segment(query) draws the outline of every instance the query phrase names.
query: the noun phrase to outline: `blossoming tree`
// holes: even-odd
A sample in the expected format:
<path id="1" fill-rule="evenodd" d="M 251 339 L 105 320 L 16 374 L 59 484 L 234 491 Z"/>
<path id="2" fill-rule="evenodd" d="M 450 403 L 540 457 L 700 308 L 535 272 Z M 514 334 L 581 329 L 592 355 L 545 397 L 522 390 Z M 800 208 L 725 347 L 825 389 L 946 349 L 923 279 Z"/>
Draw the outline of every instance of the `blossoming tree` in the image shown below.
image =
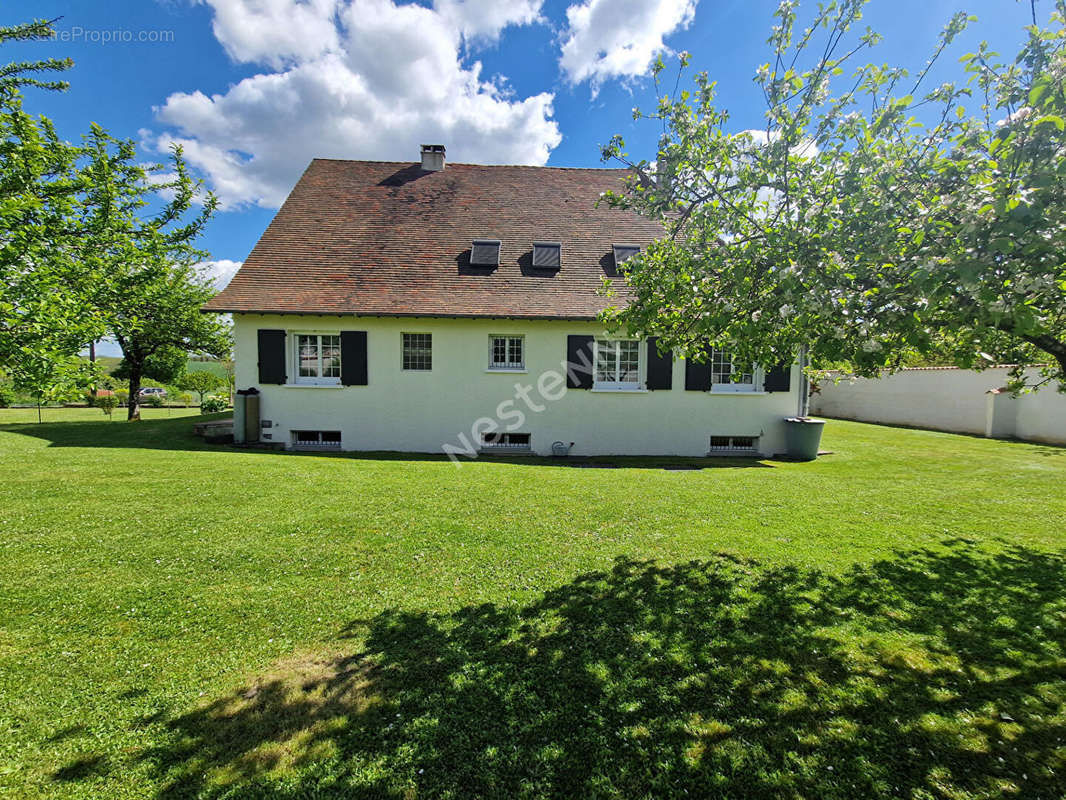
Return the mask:
<path id="1" fill-rule="evenodd" d="M 1066 2 L 1059 0 L 1048 27 L 1028 26 L 1020 53 L 1004 64 L 983 42 L 961 61 L 959 81 L 927 86 L 934 63 L 967 26 L 968 18 L 958 14 L 946 25 L 932 57 L 919 72 L 853 62 L 880 40 L 873 31 L 852 34 L 866 0 L 843 0 L 820 7 L 810 27 L 798 29 L 796 2 L 782 2 L 769 42 L 772 60 L 758 69 L 755 80 L 767 102 L 765 129 L 730 134 L 728 112 L 715 105 L 715 85 L 705 73 L 696 76 L 694 89 L 663 94 L 652 113 L 633 112 L 637 118 L 656 119 L 663 129 L 654 160 L 630 158 L 620 136 L 603 149 L 604 160 L 619 160 L 633 170 L 624 191 L 607 195 L 605 201 L 661 220 L 668 235 L 625 264 L 632 303 L 604 314 L 610 326 L 660 338 L 661 345 L 697 354 L 708 340 L 750 363 L 775 364 L 806 347 L 812 366 L 849 365 L 857 374 L 871 376 L 921 355 L 945 355 L 961 367 L 980 367 L 996 361 L 1044 365 L 1044 377 L 1066 387 Z"/>

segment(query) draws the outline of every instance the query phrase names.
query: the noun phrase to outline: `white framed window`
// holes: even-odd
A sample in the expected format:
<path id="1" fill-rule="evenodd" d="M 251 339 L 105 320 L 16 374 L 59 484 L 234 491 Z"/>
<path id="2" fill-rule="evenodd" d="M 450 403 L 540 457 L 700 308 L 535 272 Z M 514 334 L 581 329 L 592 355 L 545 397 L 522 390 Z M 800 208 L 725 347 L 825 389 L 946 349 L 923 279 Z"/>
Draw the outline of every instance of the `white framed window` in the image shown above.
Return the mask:
<path id="1" fill-rule="evenodd" d="M 716 392 L 755 392 L 755 369 L 749 366 L 745 372 L 743 367 L 735 365 L 730 354 L 726 351 L 717 348 L 712 350 L 710 359 L 711 369 L 711 391 Z"/>
<path id="2" fill-rule="evenodd" d="M 505 371 L 524 370 L 524 336 L 516 335 L 489 335 L 489 369 Z"/>
<path id="3" fill-rule="evenodd" d="M 642 363 L 640 341 L 623 339 L 595 339 L 594 373 L 594 389 L 636 390 L 641 389 Z"/>
<path id="4" fill-rule="evenodd" d="M 402 369 L 406 371 L 432 371 L 432 333 L 402 333 Z"/>
<path id="5" fill-rule="evenodd" d="M 294 341 L 295 383 L 314 385 L 339 385 L 341 376 L 341 339 L 338 334 L 297 333 L 293 336 Z"/>

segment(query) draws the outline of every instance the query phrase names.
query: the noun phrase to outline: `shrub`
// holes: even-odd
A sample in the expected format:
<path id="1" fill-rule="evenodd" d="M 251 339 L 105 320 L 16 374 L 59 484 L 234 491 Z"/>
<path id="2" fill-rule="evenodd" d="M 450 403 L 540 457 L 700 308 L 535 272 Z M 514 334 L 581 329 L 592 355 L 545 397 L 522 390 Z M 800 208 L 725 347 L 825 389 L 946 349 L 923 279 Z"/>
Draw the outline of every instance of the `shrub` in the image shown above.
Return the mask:
<path id="1" fill-rule="evenodd" d="M 164 402 L 162 397 L 153 394 L 142 398 L 142 404 L 151 407 L 158 408 L 163 406 Z"/>
<path id="2" fill-rule="evenodd" d="M 127 389 L 115 389 L 115 395 L 118 401 L 119 405 L 123 406 L 127 404 L 129 393 Z"/>
<path id="3" fill-rule="evenodd" d="M 181 393 L 178 397 L 179 400 L 184 407 L 188 407 L 192 404 L 193 398 L 191 394 L 187 392 Z"/>
<path id="4" fill-rule="evenodd" d="M 118 400 L 115 394 L 101 394 L 95 398 L 95 405 L 99 408 L 110 418 L 114 410 L 118 404 Z"/>
<path id="5" fill-rule="evenodd" d="M 15 394 L 13 388 L 7 383 L 0 382 L 0 408 L 7 408 L 15 401 Z"/>
<path id="6" fill-rule="evenodd" d="M 226 410 L 228 406 L 226 399 L 218 396 L 209 396 L 204 399 L 201 404 L 201 413 L 218 413 Z"/>

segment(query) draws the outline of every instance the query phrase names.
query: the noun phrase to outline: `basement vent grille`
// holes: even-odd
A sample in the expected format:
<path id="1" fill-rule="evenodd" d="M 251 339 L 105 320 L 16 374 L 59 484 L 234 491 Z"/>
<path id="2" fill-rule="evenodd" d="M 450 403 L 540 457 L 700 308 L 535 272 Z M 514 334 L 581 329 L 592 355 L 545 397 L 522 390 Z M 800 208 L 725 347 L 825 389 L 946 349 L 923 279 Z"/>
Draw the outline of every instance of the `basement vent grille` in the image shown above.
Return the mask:
<path id="1" fill-rule="evenodd" d="M 561 243 L 538 242 L 534 242 L 533 253 L 533 265 L 536 268 L 553 269 L 559 269 L 561 265 Z"/>
<path id="2" fill-rule="evenodd" d="M 711 436 L 709 448 L 711 453 L 732 452 L 752 453 L 756 451 L 758 437 L 748 436 Z"/>
<path id="3" fill-rule="evenodd" d="M 531 451 L 531 434 L 525 433 L 494 432 L 482 434 L 482 450 L 493 451 Z"/>
<path id="4" fill-rule="evenodd" d="M 470 262 L 472 266 L 498 266 L 499 264 L 501 241 L 489 239 L 476 239 L 472 242 Z"/>
<path id="5" fill-rule="evenodd" d="M 335 431 L 301 430 L 303 431 L 292 431 L 292 445 L 294 449 L 325 450 L 341 450 L 341 432 Z"/>

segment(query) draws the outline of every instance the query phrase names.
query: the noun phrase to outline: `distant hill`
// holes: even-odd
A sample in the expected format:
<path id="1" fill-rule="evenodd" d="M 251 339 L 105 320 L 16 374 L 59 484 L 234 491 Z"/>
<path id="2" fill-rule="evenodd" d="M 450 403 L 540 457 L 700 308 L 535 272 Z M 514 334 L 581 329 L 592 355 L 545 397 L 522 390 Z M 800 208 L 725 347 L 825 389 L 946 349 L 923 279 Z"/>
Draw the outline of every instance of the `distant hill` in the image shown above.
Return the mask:
<path id="1" fill-rule="evenodd" d="M 186 365 L 186 372 L 201 371 L 207 371 L 225 379 L 226 373 L 222 363 L 218 361 L 201 361 L 189 359 Z"/>
<path id="2" fill-rule="evenodd" d="M 195 360 L 190 358 L 186 364 L 186 372 L 201 371 L 205 371 L 210 372 L 220 377 L 225 378 L 225 370 L 221 362 L 216 360 L 206 361 Z M 110 374 L 113 370 L 117 368 L 122 359 L 118 357 L 108 356 L 97 356 L 96 361 L 106 373 Z M 149 381 L 145 384 L 154 384 L 155 382 Z"/>
<path id="3" fill-rule="evenodd" d="M 122 359 L 118 357 L 106 356 L 98 356 L 96 359 L 96 363 L 106 372 L 110 375 L 110 372 L 117 368 Z"/>

